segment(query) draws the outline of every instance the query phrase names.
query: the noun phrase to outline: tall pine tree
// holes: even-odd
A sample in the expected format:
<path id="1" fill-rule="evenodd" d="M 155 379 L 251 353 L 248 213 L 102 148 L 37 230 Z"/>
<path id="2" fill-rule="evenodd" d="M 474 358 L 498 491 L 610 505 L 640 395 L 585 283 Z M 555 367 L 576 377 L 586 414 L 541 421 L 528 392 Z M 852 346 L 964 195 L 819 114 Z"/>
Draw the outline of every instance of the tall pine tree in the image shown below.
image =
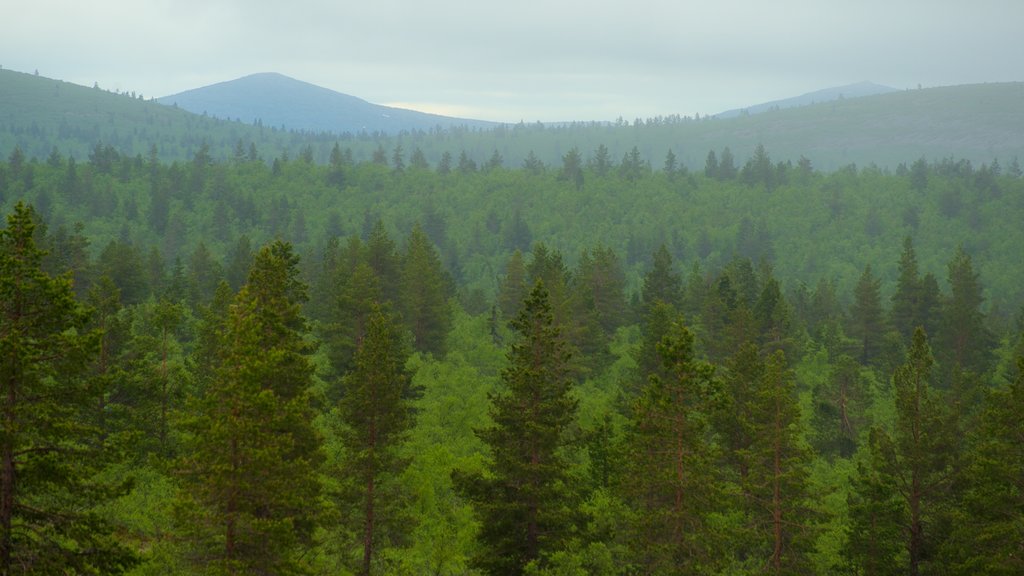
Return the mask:
<path id="1" fill-rule="evenodd" d="M 356 571 L 363 576 L 381 572 L 374 570 L 374 560 L 387 545 L 401 542 L 402 535 L 410 531 L 408 519 L 403 517 L 401 490 L 396 480 L 408 462 L 399 457 L 398 450 L 413 421 L 408 400 L 410 396 L 410 379 L 405 367 L 408 353 L 400 331 L 393 320 L 378 306 L 372 306 L 365 336 L 360 343 L 354 358 L 354 368 L 343 379 L 344 394 L 338 405 L 338 412 L 342 425 L 340 436 L 344 450 L 341 473 L 345 476 L 342 493 L 343 515 L 351 525 L 361 527 L 357 532 L 362 553 Z"/>
<path id="2" fill-rule="evenodd" d="M 643 574 L 702 573 L 716 565 L 716 541 L 708 519 L 720 502 L 719 483 L 716 478 L 715 453 L 708 426 L 709 404 L 713 389 L 711 365 L 694 359 L 694 335 L 678 320 L 658 346 L 665 376 L 653 375 L 634 406 L 632 429 L 627 441 L 630 457 L 622 483 L 623 495 L 636 511 L 635 523 L 631 528 L 630 544 L 635 566 Z"/>
<path id="3" fill-rule="evenodd" d="M 570 395 L 574 383 L 568 376 L 569 354 L 554 322 L 547 292 L 542 282 L 537 282 L 512 326 L 519 336 L 508 352 L 509 364 L 502 373 L 504 391 L 491 396 L 491 416 L 494 426 L 476 432 L 492 451 L 488 475 L 457 475 L 455 479 L 460 490 L 474 502 L 481 525 L 482 549 L 475 562 L 485 573 L 498 575 L 520 575 L 530 563 L 544 564 L 548 555 L 561 547 L 576 525 L 577 500 L 569 473 L 569 432 L 576 420 L 577 401 Z"/>
<path id="4" fill-rule="evenodd" d="M 304 339 L 305 323 L 298 309 L 307 291 L 298 277 L 298 261 L 289 244 L 278 241 L 262 248 L 255 258 L 248 280 L 235 298 L 216 344 L 214 374 L 182 423 L 190 439 L 176 469 L 182 487 L 175 511 L 179 526 L 189 544 L 186 554 L 189 561 L 215 574 L 301 574 L 305 561 L 302 554 L 310 545 L 317 522 L 317 509 L 309 504 L 316 501 L 320 490 L 316 472 L 320 460 L 319 437 L 314 428 L 310 389 L 313 367 L 309 360 L 310 346 Z"/>

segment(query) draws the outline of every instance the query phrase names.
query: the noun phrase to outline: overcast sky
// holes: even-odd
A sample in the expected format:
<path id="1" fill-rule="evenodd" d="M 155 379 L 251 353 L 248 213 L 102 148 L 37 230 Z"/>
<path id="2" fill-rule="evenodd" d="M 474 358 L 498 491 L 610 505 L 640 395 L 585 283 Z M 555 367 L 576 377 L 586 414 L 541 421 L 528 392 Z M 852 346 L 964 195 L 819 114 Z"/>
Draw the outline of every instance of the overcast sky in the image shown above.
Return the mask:
<path id="1" fill-rule="evenodd" d="M 459 116 L 502 121 L 611 120 L 674 114 L 714 113 L 866 80 L 899 88 L 1024 80 L 1024 0 L 520 0 L 363 0 L 0 0 L 0 66 L 53 78 L 158 97 L 259 72 L 276 72 L 375 102 Z"/>

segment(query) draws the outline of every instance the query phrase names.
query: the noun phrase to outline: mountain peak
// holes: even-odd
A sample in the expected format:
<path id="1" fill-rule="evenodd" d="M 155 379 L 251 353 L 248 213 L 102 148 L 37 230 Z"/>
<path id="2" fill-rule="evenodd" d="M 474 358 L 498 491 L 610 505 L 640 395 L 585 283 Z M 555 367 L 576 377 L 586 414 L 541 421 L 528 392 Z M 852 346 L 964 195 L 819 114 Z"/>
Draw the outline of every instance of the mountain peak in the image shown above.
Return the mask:
<path id="1" fill-rule="evenodd" d="M 261 72 L 160 98 L 158 102 L 179 107 L 190 112 L 251 123 L 258 121 L 265 125 L 301 131 L 342 133 L 371 132 L 395 133 L 405 130 L 429 130 L 436 127 L 464 126 L 487 127 L 495 124 L 483 121 L 454 118 L 377 105 L 358 98 L 309 83 L 275 72 Z"/>

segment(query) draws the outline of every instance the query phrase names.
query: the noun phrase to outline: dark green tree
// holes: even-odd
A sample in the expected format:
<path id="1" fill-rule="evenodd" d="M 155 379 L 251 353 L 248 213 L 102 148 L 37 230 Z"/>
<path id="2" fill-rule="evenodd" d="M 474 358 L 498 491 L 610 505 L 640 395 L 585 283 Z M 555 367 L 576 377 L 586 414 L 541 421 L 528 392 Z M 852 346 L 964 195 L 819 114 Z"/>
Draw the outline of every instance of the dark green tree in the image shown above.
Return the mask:
<path id="1" fill-rule="evenodd" d="M 955 419 L 931 385 L 933 361 L 924 331 L 919 328 L 914 332 L 905 363 L 894 373 L 896 420 L 891 434 L 881 429 L 872 430 L 870 467 L 863 467 L 854 486 L 863 491 L 852 496 L 860 507 L 851 524 L 849 548 L 857 552 L 854 556 L 865 562 L 877 562 L 867 558 L 863 551 L 870 549 L 878 534 L 900 533 L 905 555 L 881 559 L 886 563 L 899 565 L 901 573 L 915 575 L 932 573 L 939 568 L 936 562 L 939 543 L 943 540 L 944 508 L 949 501 L 959 443 L 958 425 Z M 873 525 L 872 519 L 893 521 L 891 500 L 895 497 L 899 503 L 898 525 Z"/>
<path id="2" fill-rule="evenodd" d="M 106 460 L 100 433 L 91 423 L 103 392 L 101 379 L 87 380 L 85 371 L 96 346 L 96 333 L 87 330 L 88 313 L 74 300 L 68 276 L 52 277 L 41 270 L 43 254 L 33 239 L 36 218 L 31 208 L 19 202 L 7 219 L 7 227 L 0 230 L 0 468 L 0 574 L 114 574 L 123 572 L 135 564 L 135 556 L 111 536 L 111 528 L 95 509 L 116 494 L 112 487 L 95 481 L 95 475 Z"/>
<path id="3" fill-rule="evenodd" d="M 446 338 L 452 322 L 452 314 L 448 300 L 451 295 L 451 282 L 444 271 L 436 251 L 418 223 L 407 238 L 402 262 L 400 308 L 403 320 L 412 334 L 414 348 L 420 351 L 433 353 L 438 359 L 444 355 L 446 348 Z"/>
<path id="4" fill-rule="evenodd" d="M 991 392 L 980 418 L 980 424 L 971 436 L 973 440 L 964 482 L 965 490 L 951 537 L 944 547 L 943 562 L 950 567 L 952 574 L 985 574 L 1003 576 L 1019 574 L 1024 570 L 1024 555 L 1020 549 L 1024 538 L 1024 429 L 1024 356 L 1017 359 L 1018 376 L 1011 384 Z"/>
<path id="5" fill-rule="evenodd" d="M 215 373 L 206 386 L 202 397 L 195 398 L 182 424 L 189 436 L 184 454 L 175 467 L 181 486 L 175 512 L 177 524 L 188 545 L 185 552 L 187 561 L 213 574 L 291 574 L 303 572 L 306 562 L 303 552 L 311 546 L 319 510 L 309 504 L 319 497 L 319 483 L 316 473 L 320 461 L 319 436 L 314 428 L 310 389 L 313 367 L 309 360 L 310 346 L 304 338 L 305 324 L 299 310 L 307 290 L 298 277 L 298 260 L 287 243 L 279 241 L 262 248 L 255 258 L 247 283 L 235 298 L 218 341 Z"/>
<path id="6" fill-rule="evenodd" d="M 658 301 L 669 304 L 678 309 L 682 295 L 682 279 L 673 268 L 673 259 L 663 243 L 654 253 L 651 268 L 645 276 L 641 294 L 641 298 L 645 312 Z"/>
<path id="7" fill-rule="evenodd" d="M 573 384 L 568 375 L 569 354 L 554 322 L 546 290 L 542 282 L 537 282 L 512 325 L 519 337 L 508 352 L 508 365 L 502 373 L 503 391 L 492 395 L 490 413 L 493 425 L 476 433 L 490 449 L 491 456 L 486 475 L 455 475 L 459 490 L 473 501 L 481 524 L 481 551 L 474 563 L 487 574 L 522 575 L 528 564 L 537 562 L 542 568 L 548 556 L 562 547 L 577 523 L 578 498 L 569 471 L 570 430 L 575 422 L 578 401 L 571 395 Z"/>
<path id="8" fill-rule="evenodd" d="M 811 420 L 814 426 L 813 443 L 818 452 L 830 456 L 836 455 L 846 458 L 852 456 L 856 449 L 859 436 L 867 420 L 867 409 L 871 401 L 868 385 L 861 373 L 861 365 L 850 356 L 842 355 L 836 360 L 828 379 L 813 390 L 814 412 Z"/>
<path id="9" fill-rule="evenodd" d="M 505 318 L 511 319 L 516 317 L 527 295 L 527 272 L 525 263 L 521 252 L 517 249 L 509 259 L 505 269 L 505 273 L 501 281 L 497 298 L 499 308 Z"/>
<path id="10" fill-rule="evenodd" d="M 342 516 L 353 526 L 358 526 L 358 546 L 362 552 L 356 571 L 363 576 L 381 572 L 373 561 L 387 545 L 401 543 L 403 535 L 411 532 L 410 520 L 405 513 L 401 486 L 397 480 L 409 462 L 399 456 L 399 449 L 413 423 L 410 403 L 410 377 L 405 368 L 408 353 L 398 325 L 379 306 L 374 305 L 370 312 L 365 336 L 360 343 L 353 360 L 353 369 L 343 379 L 344 395 L 338 404 L 337 414 L 341 422 L 340 438 L 344 451 L 340 472 L 344 477 L 342 495 Z"/>
<path id="11" fill-rule="evenodd" d="M 896 289 L 892 297 L 892 306 L 890 310 L 890 323 L 905 339 L 909 339 L 916 327 L 923 326 L 923 319 L 921 315 L 923 298 L 923 293 L 922 281 L 919 274 L 916 255 L 911 238 L 909 236 L 904 239 L 902 252 L 898 268 L 899 272 Z"/>
<path id="12" fill-rule="evenodd" d="M 873 276 L 870 265 L 867 265 L 854 290 L 854 300 L 851 306 L 848 334 L 857 341 L 857 357 L 861 364 L 868 365 L 874 362 L 881 350 L 886 330 L 884 312 L 881 305 L 880 286 L 880 280 Z"/>
<path id="13" fill-rule="evenodd" d="M 980 310 L 984 300 L 978 274 L 974 271 L 971 258 L 960 246 L 948 266 L 948 278 L 951 289 L 950 298 L 945 302 L 937 345 L 937 355 L 947 382 L 952 381 L 951 372 L 956 368 L 969 371 L 979 375 L 986 373 L 991 366 L 992 355 L 995 339 L 985 322 L 985 314 Z"/>
<path id="14" fill-rule="evenodd" d="M 721 553 L 709 522 L 711 514 L 717 511 L 721 497 L 715 462 L 716 457 L 708 426 L 709 405 L 714 391 L 711 366 L 694 358 L 694 335 L 677 319 L 659 345 L 659 354 L 663 363 L 663 375 L 652 375 L 634 406 L 631 430 L 626 440 L 630 456 L 622 482 L 622 494 L 636 512 L 634 524 L 629 528 L 633 564 L 640 574 L 682 574 L 705 573 L 714 567 Z"/>

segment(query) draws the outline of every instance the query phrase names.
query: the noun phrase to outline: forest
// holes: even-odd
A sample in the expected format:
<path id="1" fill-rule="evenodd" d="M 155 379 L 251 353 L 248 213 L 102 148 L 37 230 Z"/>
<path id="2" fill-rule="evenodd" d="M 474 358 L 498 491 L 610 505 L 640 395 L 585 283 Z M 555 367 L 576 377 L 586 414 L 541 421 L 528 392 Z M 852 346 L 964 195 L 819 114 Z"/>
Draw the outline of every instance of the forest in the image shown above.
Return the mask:
<path id="1" fill-rule="evenodd" d="M 913 159 L 891 170 L 874 166 L 818 171 L 806 157 L 776 162 L 762 145 L 747 159 L 726 148 L 708 151 L 702 170 L 690 169 L 668 148 L 656 167 L 636 147 L 622 155 L 571 147 L 553 164 L 532 154 L 511 166 L 496 149 L 485 163 L 456 150 L 429 161 L 420 148 L 380 147 L 365 161 L 339 142 L 322 163 L 311 147 L 265 159 L 254 144 L 238 140 L 231 158 L 215 159 L 206 145 L 181 162 L 96 144 L 85 158 L 12 152 L 0 165 L 0 501 L 0 574 L 406 574 L 467 575 L 1024 574 L 1024 274 L 1021 259 L 1024 177 L 1016 160 Z"/>

